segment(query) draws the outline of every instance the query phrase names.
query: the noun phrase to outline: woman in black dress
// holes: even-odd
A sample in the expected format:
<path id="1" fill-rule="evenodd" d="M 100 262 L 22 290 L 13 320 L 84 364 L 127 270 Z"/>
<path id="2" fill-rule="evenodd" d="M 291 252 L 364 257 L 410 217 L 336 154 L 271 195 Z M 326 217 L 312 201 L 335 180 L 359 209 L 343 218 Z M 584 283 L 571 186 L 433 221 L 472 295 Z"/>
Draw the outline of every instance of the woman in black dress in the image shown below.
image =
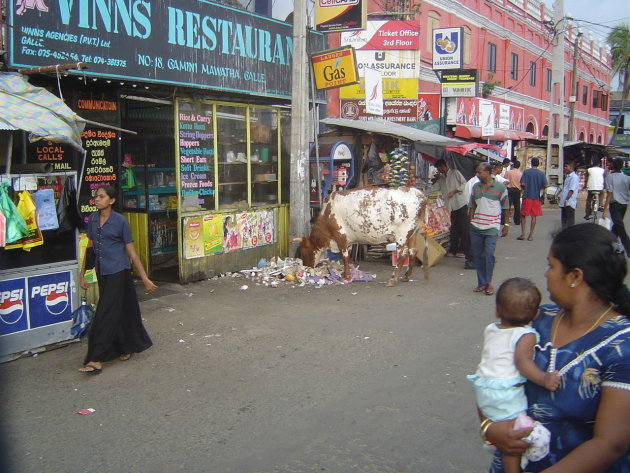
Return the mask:
<path id="1" fill-rule="evenodd" d="M 131 262 L 148 292 L 153 292 L 157 287 L 148 277 L 135 250 L 128 223 L 124 217 L 111 208 L 116 200 L 116 190 L 111 186 L 102 186 L 97 189 L 95 197 L 95 204 L 98 210 L 89 216 L 87 228 L 88 246 L 94 248 L 95 260 L 100 296 L 93 322 L 88 335 L 88 351 L 84 361 L 84 365 L 79 371 L 90 374 L 99 374 L 102 369 L 102 363 L 118 358 L 123 361 L 128 360 L 132 355 L 150 347 L 152 342 L 142 323 L 140 309 L 131 274 Z M 80 273 L 81 288 L 87 289 L 85 278 L 85 264 Z"/>

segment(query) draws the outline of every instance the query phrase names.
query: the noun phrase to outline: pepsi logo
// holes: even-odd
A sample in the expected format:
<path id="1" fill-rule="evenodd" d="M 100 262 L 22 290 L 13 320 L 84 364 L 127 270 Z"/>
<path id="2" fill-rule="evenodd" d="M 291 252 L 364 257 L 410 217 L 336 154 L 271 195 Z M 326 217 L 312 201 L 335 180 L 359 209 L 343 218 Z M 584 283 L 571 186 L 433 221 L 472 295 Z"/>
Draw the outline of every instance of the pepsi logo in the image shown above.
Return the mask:
<path id="1" fill-rule="evenodd" d="M 45 299 L 45 305 L 48 312 L 54 315 L 60 315 L 65 311 L 68 306 L 69 299 L 68 294 L 64 292 L 60 293 L 55 292 L 48 295 Z"/>
<path id="2" fill-rule="evenodd" d="M 18 322 L 21 318 L 24 313 L 24 305 L 22 300 L 15 300 L 5 299 L 0 305 L 0 319 L 3 323 L 8 324 L 14 324 Z"/>

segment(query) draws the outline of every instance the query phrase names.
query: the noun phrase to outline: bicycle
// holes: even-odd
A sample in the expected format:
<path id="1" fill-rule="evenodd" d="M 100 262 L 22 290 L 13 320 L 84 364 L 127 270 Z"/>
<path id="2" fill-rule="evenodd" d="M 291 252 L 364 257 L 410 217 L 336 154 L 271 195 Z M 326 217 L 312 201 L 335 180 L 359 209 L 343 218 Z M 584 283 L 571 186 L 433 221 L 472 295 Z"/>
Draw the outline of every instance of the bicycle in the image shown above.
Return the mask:
<path id="1" fill-rule="evenodd" d="M 588 211 L 588 215 L 583 218 L 588 221 L 592 220 L 593 223 L 597 223 L 598 219 L 598 212 L 602 211 L 599 201 L 600 197 L 600 191 L 588 191 L 589 195 L 587 201 Z"/>

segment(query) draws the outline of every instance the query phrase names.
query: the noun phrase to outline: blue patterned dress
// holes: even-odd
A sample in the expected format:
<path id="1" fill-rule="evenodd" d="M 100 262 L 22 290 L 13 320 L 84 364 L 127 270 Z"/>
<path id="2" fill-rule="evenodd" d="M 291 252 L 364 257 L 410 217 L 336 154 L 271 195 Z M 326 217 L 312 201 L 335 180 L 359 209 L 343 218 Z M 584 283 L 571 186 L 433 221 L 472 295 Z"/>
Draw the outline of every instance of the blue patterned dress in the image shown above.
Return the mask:
<path id="1" fill-rule="evenodd" d="M 550 453 L 538 462 L 529 463 L 525 471 L 533 473 L 542 471 L 556 463 L 578 446 L 592 437 L 595 417 L 599 402 L 601 387 L 609 387 L 630 390 L 630 320 L 622 315 L 607 321 L 589 333 L 555 350 L 555 367 L 562 377 L 561 386 L 555 393 L 530 382 L 525 383 L 529 407 L 528 415 L 546 426 L 551 433 Z M 535 347 L 535 363 L 542 371 L 547 371 L 552 353 L 551 332 L 554 318 L 560 310 L 556 305 L 542 305 L 537 320 L 531 324 L 540 335 L 540 341 Z M 611 466 L 605 473 L 630 473 L 630 450 Z M 503 473 L 500 451 L 496 452 L 489 473 Z"/>

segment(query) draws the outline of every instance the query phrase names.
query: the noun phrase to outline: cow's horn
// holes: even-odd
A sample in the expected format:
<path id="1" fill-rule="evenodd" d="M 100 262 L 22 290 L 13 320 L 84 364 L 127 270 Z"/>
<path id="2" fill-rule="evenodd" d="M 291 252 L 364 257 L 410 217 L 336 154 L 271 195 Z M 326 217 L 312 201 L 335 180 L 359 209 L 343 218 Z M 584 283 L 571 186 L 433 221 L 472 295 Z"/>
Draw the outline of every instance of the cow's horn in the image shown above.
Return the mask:
<path id="1" fill-rule="evenodd" d="M 295 242 L 301 242 L 302 240 L 302 238 L 294 238 L 290 241 Z"/>

